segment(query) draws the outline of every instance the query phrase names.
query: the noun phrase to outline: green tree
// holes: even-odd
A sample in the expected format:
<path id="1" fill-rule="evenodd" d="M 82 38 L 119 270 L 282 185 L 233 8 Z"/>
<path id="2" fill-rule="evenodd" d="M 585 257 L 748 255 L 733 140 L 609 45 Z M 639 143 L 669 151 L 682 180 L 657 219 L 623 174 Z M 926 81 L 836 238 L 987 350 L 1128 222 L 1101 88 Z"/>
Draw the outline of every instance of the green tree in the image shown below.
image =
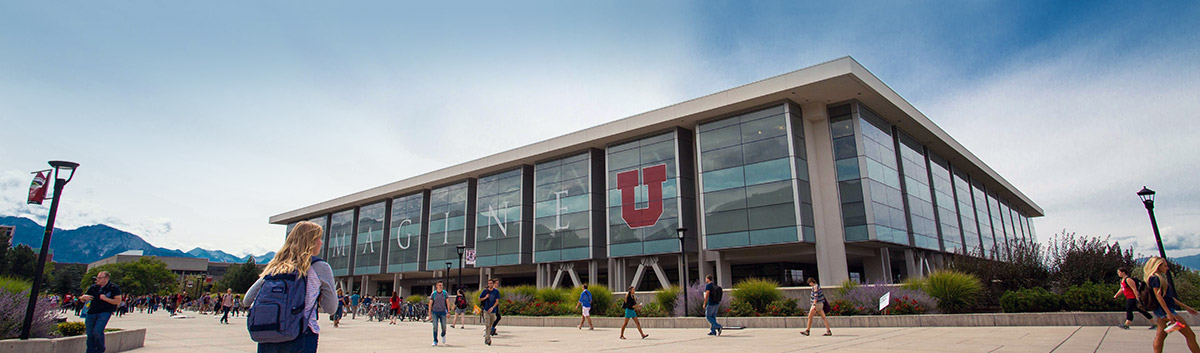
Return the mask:
<path id="1" fill-rule="evenodd" d="M 227 288 L 232 290 L 236 293 L 245 293 L 259 277 L 261 270 L 255 263 L 252 256 L 244 264 L 231 265 L 226 271 L 222 279 L 213 285 L 213 290 L 217 292 L 224 292 Z"/>
<path id="2" fill-rule="evenodd" d="M 10 259 L 12 252 L 9 246 L 0 246 L 0 275 L 11 275 L 10 270 Z M 11 244 L 11 234 L 6 235 L 0 235 L 0 244 Z"/>
<path id="3" fill-rule="evenodd" d="M 79 286 L 87 269 L 87 265 L 83 264 L 73 264 L 51 263 L 52 276 L 47 279 L 47 291 L 51 293 L 58 294 L 70 293 L 77 294 L 83 290 Z"/>
<path id="4" fill-rule="evenodd" d="M 81 285 L 84 289 L 94 283 L 94 278 L 99 271 L 109 271 L 111 281 L 121 287 L 123 292 L 130 295 L 165 294 L 175 290 L 177 276 L 168 269 L 165 263 L 153 257 L 141 257 L 137 261 L 125 263 L 118 263 L 102 265 L 88 270 L 81 280 Z"/>
<path id="5" fill-rule="evenodd" d="M 32 280 L 36 266 L 37 255 L 29 245 L 20 244 L 13 248 L 11 252 L 9 269 L 10 275 L 27 280 Z"/>

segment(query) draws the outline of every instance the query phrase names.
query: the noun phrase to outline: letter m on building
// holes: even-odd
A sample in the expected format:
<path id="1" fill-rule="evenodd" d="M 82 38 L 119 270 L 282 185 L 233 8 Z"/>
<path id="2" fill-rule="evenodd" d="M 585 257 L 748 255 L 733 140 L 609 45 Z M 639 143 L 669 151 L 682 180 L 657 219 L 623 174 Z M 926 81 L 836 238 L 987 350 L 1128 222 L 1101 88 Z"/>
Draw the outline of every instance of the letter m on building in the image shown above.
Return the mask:
<path id="1" fill-rule="evenodd" d="M 621 192 L 622 205 L 621 212 L 623 220 L 632 228 L 648 227 L 654 225 L 664 212 L 662 200 L 663 190 L 663 184 L 666 180 L 666 164 L 654 165 L 656 166 L 645 167 L 640 170 L 642 178 L 639 182 L 639 170 L 633 170 L 617 173 L 617 185 Z M 648 189 L 648 204 L 646 208 L 638 209 L 635 202 L 636 188 L 644 183 Z"/>

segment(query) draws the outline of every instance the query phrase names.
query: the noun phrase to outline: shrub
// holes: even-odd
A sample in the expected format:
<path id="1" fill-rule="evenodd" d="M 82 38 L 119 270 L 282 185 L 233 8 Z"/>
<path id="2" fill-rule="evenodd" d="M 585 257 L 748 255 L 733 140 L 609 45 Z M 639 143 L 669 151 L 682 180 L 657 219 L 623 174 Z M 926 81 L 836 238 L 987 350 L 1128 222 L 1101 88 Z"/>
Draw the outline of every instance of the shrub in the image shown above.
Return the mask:
<path id="1" fill-rule="evenodd" d="M 786 299 L 777 300 L 772 302 L 767 305 L 765 312 L 763 312 L 761 316 L 794 316 L 801 315 L 802 311 L 799 307 L 797 300 L 792 298 L 784 298 Z"/>
<path id="2" fill-rule="evenodd" d="M 872 315 L 876 315 L 880 314 L 878 303 L 880 298 L 885 294 L 890 293 L 890 297 L 894 299 L 899 298 L 907 298 L 906 301 L 916 301 L 916 305 L 925 308 L 927 312 L 934 312 L 933 308 L 937 308 L 937 302 L 934 298 L 923 292 L 918 290 L 913 290 L 885 285 L 862 285 L 849 291 L 844 297 L 840 298 L 847 301 L 857 309 L 860 314 Z"/>
<path id="3" fill-rule="evenodd" d="M 65 322 L 57 325 L 57 330 L 60 336 L 66 337 L 84 335 L 86 327 L 84 322 Z"/>
<path id="4" fill-rule="evenodd" d="M 927 283 L 926 279 L 922 278 L 913 277 L 909 277 L 902 283 L 900 287 L 905 289 L 914 290 L 925 290 L 925 286 Z"/>
<path id="5" fill-rule="evenodd" d="M 753 306 L 744 300 L 736 298 L 731 301 L 729 316 L 742 317 L 753 316 L 759 313 L 753 307 Z"/>
<path id="6" fill-rule="evenodd" d="M 834 300 L 829 302 L 830 307 L 830 315 L 843 316 L 860 315 L 861 311 L 854 304 L 849 301 L 840 299 L 838 300 Z"/>
<path id="7" fill-rule="evenodd" d="M 561 302 L 548 302 L 538 299 L 528 302 L 515 302 L 506 299 L 502 299 L 502 306 L 510 306 L 507 312 L 523 316 L 553 316 L 570 315 L 572 311 L 563 306 Z M 502 314 L 506 309 L 502 308 Z"/>
<path id="8" fill-rule="evenodd" d="M 1004 311 L 1009 313 L 1030 312 L 1051 312 L 1060 310 L 1062 307 L 1062 300 L 1060 296 L 1040 287 L 1035 288 L 1025 289 L 1005 292 L 1000 299 L 1000 304 Z"/>
<path id="9" fill-rule="evenodd" d="M 1120 280 L 1115 270 L 1123 266 L 1132 267 L 1136 266 L 1131 248 L 1122 249 L 1118 241 L 1110 243 L 1108 238 L 1077 236 L 1064 230 L 1051 238 L 1047 247 L 1051 267 L 1053 271 L 1052 279 L 1058 283 L 1057 289 L 1087 283 L 1116 283 Z"/>
<path id="10" fill-rule="evenodd" d="M 961 272 L 944 270 L 931 274 L 925 281 L 923 288 L 926 293 L 937 299 L 938 309 L 945 313 L 960 313 L 968 311 L 976 306 L 978 297 L 983 290 L 983 284 L 973 275 Z"/>
<path id="11" fill-rule="evenodd" d="M 514 300 L 523 299 L 520 301 L 528 301 L 537 298 L 538 292 L 539 292 L 536 286 L 532 285 L 518 285 L 520 286 L 502 287 L 500 288 L 501 298 L 513 298 Z"/>
<path id="12" fill-rule="evenodd" d="M 707 284 L 702 281 L 696 281 L 688 285 L 686 293 L 688 300 L 688 316 L 704 316 L 704 292 Z M 684 316 L 684 292 L 682 291 L 677 295 L 673 309 L 673 315 L 679 317 Z M 723 295 L 722 300 L 718 308 L 718 313 L 729 313 L 732 299 L 730 295 Z"/>
<path id="13" fill-rule="evenodd" d="M 473 290 L 475 291 L 470 291 L 465 293 L 466 299 L 468 302 L 468 308 L 472 308 L 476 306 L 480 306 L 480 302 L 479 297 L 482 291 L 478 290 Z"/>
<path id="14" fill-rule="evenodd" d="M 611 317 L 624 317 L 624 310 L 622 306 L 623 303 L 619 301 L 615 301 L 609 304 L 606 310 L 602 311 L 604 314 L 604 316 Z M 603 307 L 593 305 L 593 310 Z"/>
<path id="15" fill-rule="evenodd" d="M 888 307 L 882 313 L 886 315 L 902 315 L 923 314 L 929 311 L 931 308 L 921 303 L 918 299 L 909 297 L 908 295 L 902 295 L 898 297 L 892 297 Z"/>
<path id="16" fill-rule="evenodd" d="M 545 288 L 536 291 L 535 299 L 547 302 L 565 302 L 569 300 L 570 294 L 569 290 L 564 288 Z"/>
<path id="17" fill-rule="evenodd" d="M 409 295 L 405 300 L 406 302 L 411 303 L 422 303 L 427 301 L 425 296 L 419 295 Z"/>
<path id="18" fill-rule="evenodd" d="M 638 315 L 644 317 L 664 317 L 668 316 L 668 313 L 663 306 L 659 303 L 655 302 L 645 303 L 638 311 Z"/>
<path id="19" fill-rule="evenodd" d="M 848 279 L 841 282 L 836 290 L 836 294 L 840 297 L 845 297 L 852 290 L 862 285 L 859 282 Z"/>
<path id="20" fill-rule="evenodd" d="M 31 282 L 19 278 L 4 276 L 0 276 L 0 291 L 1 291 L 13 294 L 19 294 L 23 292 L 27 292 L 31 287 Z"/>
<path id="21" fill-rule="evenodd" d="M 608 310 L 616 301 L 611 291 L 606 286 L 594 284 L 589 284 L 589 290 L 592 294 L 593 315 L 604 316 L 608 316 Z M 571 289 L 570 300 L 567 304 L 573 308 L 582 291 L 582 286 Z"/>
<path id="22" fill-rule="evenodd" d="M 1062 298 L 1067 309 L 1077 311 L 1119 311 L 1123 309 L 1123 302 L 1117 300 L 1112 298 L 1112 293 L 1116 292 L 1118 286 L 1112 285 L 1106 285 L 1090 283 L 1083 284 L 1069 287 L 1062 296 Z"/>
<path id="23" fill-rule="evenodd" d="M 674 312 L 675 302 L 680 297 L 681 291 L 680 287 L 672 285 L 666 288 L 664 288 L 658 291 L 655 296 L 655 302 L 658 304 L 668 312 Z"/>
<path id="24" fill-rule="evenodd" d="M 13 293 L 6 290 L 0 290 L 0 339 L 15 338 L 19 336 L 26 312 L 27 302 L 29 295 L 28 289 L 18 293 Z M 31 338 L 48 338 L 56 331 L 57 327 L 53 321 L 55 316 L 53 306 L 46 300 L 37 300 L 34 311 L 34 318 L 31 328 Z"/>
<path id="25" fill-rule="evenodd" d="M 772 302 L 783 298 L 783 294 L 778 288 L 778 283 L 774 281 L 770 280 L 755 278 L 751 278 L 742 281 L 735 285 L 732 296 L 749 304 L 757 312 L 765 311 L 768 304 Z"/>

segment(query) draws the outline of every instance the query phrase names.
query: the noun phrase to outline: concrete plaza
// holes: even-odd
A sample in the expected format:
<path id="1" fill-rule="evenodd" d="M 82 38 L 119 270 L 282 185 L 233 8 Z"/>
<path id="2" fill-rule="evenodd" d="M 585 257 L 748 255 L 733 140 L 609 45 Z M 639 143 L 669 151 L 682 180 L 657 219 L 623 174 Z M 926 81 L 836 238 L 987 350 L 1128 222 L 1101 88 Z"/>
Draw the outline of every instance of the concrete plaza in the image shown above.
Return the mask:
<path id="1" fill-rule="evenodd" d="M 823 329 L 814 328 L 812 336 L 804 337 L 795 329 L 762 329 L 726 330 L 721 337 L 705 336 L 705 329 L 647 329 L 648 338 L 641 341 L 631 321 L 625 340 L 618 339 L 619 329 L 610 328 L 584 329 L 503 326 L 503 320 L 491 347 L 484 346 L 480 324 L 469 325 L 467 329 L 452 329 L 448 335 L 449 344 L 433 348 L 431 328 L 429 323 L 402 322 L 392 327 L 386 323 L 368 322 L 365 317 L 343 319 L 341 327 L 336 328 L 322 315 L 319 351 L 356 353 L 410 351 L 558 352 L 625 351 L 643 352 L 722 351 L 737 352 L 750 347 L 755 353 L 778 352 L 1136 352 L 1149 351 L 1153 332 L 1143 326 L 1128 330 L 1111 327 L 954 327 L 882 328 L 834 328 L 834 336 L 822 338 Z M 145 347 L 132 351 L 138 353 L 183 352 L 253 352 L 256 348 L 246 332 L 244 318 L 231 319 L 230 325 L 218 324 L 218 317 L 207 315 L 184 319 L 170 319 L 164 311 L 152 315 L 133 313 L 111 320 L 109 328 L 147 328 Z M 1166 352 L 1187 351 L 1183 338 L 1174 333 L 1167 340 Z"/>

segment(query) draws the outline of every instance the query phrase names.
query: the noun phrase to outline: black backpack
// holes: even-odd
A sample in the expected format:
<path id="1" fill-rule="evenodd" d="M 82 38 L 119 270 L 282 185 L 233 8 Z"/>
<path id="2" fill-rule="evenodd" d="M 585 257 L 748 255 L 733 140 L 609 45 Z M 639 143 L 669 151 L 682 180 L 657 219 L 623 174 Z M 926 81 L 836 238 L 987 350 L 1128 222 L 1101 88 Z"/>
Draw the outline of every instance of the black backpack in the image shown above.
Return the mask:
<path id="1" fill-rule="evenodd" d="M 1136 287 L 1135 290 L 1139 293 L 1143 292 L 1145 290 L 1146 284 L 1144 281 L 1135 277 L 1130 276 L 1129 278 L 1131 278 L 1134 282 Z"/>
<path id="2" fill-rule="evenodd" d="M 714 302 L 720 304 L 723 298 L 723 288 L 718 285 L 717 286 L 714 282 L 712 292 L 708 294 L 711 296 L 709 302 Z"/>

